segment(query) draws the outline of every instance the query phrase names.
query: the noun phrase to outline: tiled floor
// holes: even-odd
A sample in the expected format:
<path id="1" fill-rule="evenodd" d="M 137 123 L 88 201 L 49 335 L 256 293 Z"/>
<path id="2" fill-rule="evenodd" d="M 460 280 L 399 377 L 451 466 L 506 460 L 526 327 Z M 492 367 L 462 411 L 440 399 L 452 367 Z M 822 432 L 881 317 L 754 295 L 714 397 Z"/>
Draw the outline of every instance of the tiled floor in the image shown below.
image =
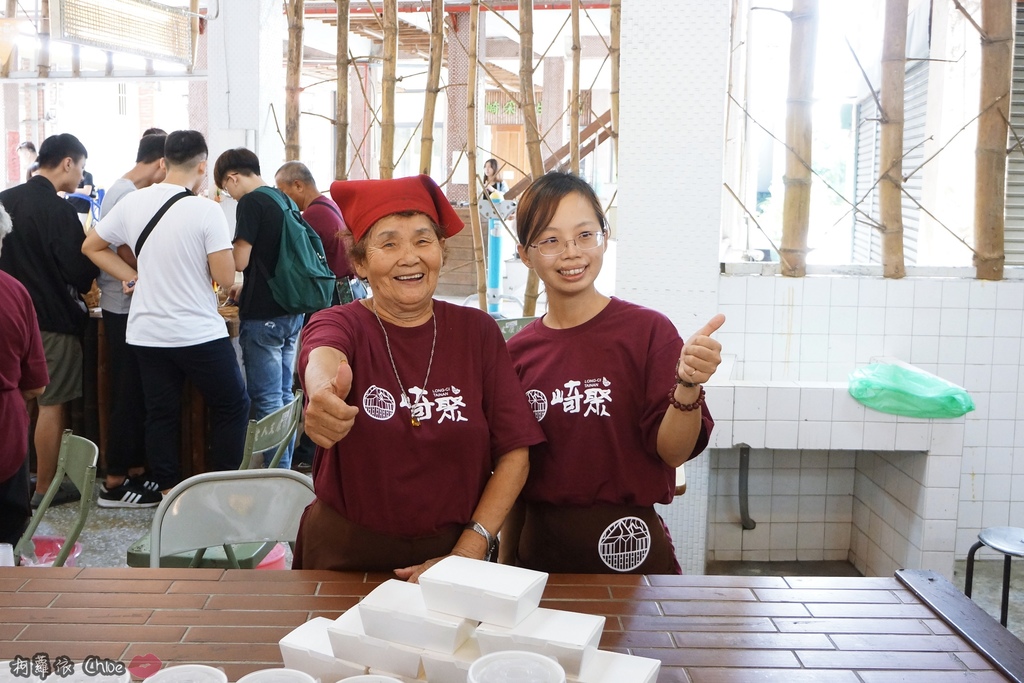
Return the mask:
<path id="1" fill-rule="evenodd" d="M 82 552 L 75 560 L 77 566 L 100 567 L 126 567 L 126 549 L 149 531 L 154 509 L 108 509 L 93 507 L 80 538 Z M 743 562 L 710 563 L 707 574 L 722 574 L 780 576 L 857 576 L 857 572 L 850 563 L 842 562 L 791 562 L 769 563 Z M 974 584 L 974 600 L 991 615 L 998 619 L 1002 571 L 1002 560 L 980 560 L 976 564 Z M 1008 627 L 1018 638 L 1024 639 L 1024 581 L 1020 576 L 1020 569 L 1015 566 L 1011 588 Z M 74 504 L 53 508 L 47 512 L 36 535 L 63 536 L 72 524 L 77 508 Z M 954 570 L 954 584 L 963 589 L 965 561 L 958 561 Z"/>

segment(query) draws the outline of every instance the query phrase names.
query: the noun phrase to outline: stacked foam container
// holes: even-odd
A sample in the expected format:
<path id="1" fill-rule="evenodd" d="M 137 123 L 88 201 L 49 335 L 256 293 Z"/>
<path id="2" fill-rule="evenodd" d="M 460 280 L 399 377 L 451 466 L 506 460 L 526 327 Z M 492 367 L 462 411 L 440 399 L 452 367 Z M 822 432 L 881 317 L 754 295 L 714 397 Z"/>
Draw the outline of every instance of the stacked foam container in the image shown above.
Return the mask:
<path id="1" fill-rule="evenodd" d="M 478 657 L 494 652 L 512 650 L 529 651 L 554 658 L 566 672 L 567 681 L 578 683 L 655 683 L 660 667 L 658 660 L 598 650 L 605 617 L 538 607 L 548 576 L 541 572 L 452 556 L 442 560 L 422 574 L 418 585 L 390 579 L 337 619 L 316 618 L 298 627 L 279 642 L 285 666 L 306 672 L 326 683 L 365 673 L 385 674 L 402 681 L 428 681 L 432 683 L 467 683 L 468 668 Z"/>

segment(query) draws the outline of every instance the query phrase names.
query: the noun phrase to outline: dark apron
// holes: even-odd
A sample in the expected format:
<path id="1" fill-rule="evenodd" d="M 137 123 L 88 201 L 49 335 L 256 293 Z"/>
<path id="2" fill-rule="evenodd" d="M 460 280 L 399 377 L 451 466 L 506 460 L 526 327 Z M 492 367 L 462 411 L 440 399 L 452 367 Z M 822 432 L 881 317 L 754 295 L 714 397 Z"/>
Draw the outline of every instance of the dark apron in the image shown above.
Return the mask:
<path id="1" fill-rule="evenodd" d="M 652 507 L 616 505 L 596 505 L 588 507 L 557 506 L 537 503 L 527 503 L 517 555 L 517 565 L 551 573 L 613 573 L 678 574 L 682 571 L 675 557 L 672 541 L 661 519 Z"/>
<path id="2" fill-rule="evenodd" d="M 418 538 L 405 538 L 378 533 L 348 520 L 318 498 L 303 511 L 294 554 L 292 569 L 322 569 L 342 571 L 381 571 L 390 572 L 395 569 L 418 565 L 428 560 L 448 555 L 456 544 L 463 530 L 461 526 L 455 525 L 434 535 Z"/>

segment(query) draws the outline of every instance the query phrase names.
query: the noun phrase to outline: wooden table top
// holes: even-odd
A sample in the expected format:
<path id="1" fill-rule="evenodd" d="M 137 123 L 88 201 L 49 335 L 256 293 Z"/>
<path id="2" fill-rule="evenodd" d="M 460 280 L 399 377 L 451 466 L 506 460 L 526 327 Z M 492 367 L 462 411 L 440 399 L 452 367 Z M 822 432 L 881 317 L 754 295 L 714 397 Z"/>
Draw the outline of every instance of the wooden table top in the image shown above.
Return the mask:
<path id="1" fill-rule="evenodd" d="M 658 683 L 737 681 L 831 681 L 873 683 L 893 681 L 1005 681 L 1015 677 L 1002 675 L 974 645 L 925 604 L 928 600 L 896 578 L 850 578 L 694 576 L 550 576 L 541 606 L 607 616 L 600 648 L 660 659 L 663 663 Z M 42 651 L 52 658 L 64 655 L 78 663 L 90 655 L 127 663 L 150 653 L 166 664 L 201 663 L 222 667 L 232 681 L 253 670 L 283 666 L 277 641 L 298 625 L 315 616 L 337 617 L 389 576 L 316 571 L 274 571 L 206 569 L 0 568 L 0 659 L 29 658 Z M 920 573 L 926 587 L 953 588 L 939 576 Z M 959 607 L 975 609 L 969 601 Z"/>

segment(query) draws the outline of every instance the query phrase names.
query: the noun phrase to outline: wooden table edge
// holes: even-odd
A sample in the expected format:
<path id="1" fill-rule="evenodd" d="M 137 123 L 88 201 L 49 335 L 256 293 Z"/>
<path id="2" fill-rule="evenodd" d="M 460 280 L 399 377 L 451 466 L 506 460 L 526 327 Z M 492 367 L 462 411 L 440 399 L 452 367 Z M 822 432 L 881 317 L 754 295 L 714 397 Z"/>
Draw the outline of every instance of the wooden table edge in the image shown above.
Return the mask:
<path id="1" fill-rule="evenodd" d="M 1017 683 L 1024 683 L 1024 644 L 990 615 L 960 591 L 942 575 L 930 570 L 912 570 L 902 569 L 896 571 L 896 578 L 933 611 L 951 628 L 967 641 L 1002 673 Z"/>

